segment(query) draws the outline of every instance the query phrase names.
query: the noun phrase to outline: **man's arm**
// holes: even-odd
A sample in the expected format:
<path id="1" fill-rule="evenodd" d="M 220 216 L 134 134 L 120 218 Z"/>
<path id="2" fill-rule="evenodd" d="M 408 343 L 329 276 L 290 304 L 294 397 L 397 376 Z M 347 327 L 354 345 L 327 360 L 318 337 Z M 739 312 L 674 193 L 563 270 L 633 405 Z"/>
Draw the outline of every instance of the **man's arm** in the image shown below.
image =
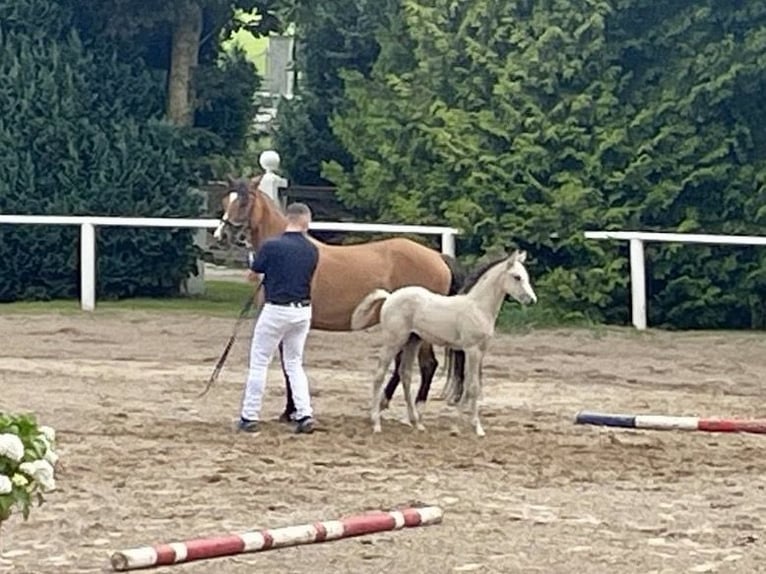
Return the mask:
<path id="1" fill-rule="evenodd" d="M 268 259 L 271 246 L 269 242 L 265 242 L 258 251 L 253 259 L 251 260 L 249 269 L 256 273 L 265 273 L 268 263 Z"/>
<path id="2" fill-rule="evenodd" d="M 314 261 L 312 269 L 312 277 L 314 273 L 315 273 L 318 266 L 319 260 L 319 251 L 317 247 L 313 245 L 314 249 Z"/>

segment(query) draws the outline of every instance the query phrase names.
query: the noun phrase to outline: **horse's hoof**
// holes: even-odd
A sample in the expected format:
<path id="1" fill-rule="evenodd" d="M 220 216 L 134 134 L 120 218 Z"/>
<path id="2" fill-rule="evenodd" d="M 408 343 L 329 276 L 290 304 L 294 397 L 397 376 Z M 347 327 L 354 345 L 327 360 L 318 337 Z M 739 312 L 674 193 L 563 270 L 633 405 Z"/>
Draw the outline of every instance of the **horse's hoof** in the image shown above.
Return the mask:
<path id="1" fill-rule="evenodd" d="M 373 433 L 381 433 L 382 429 L 381 430 L 381 425 L 376 423 L 373 427 Z"/>
<path id="2" fill-rule="evenodd" d="M 421 423 L 417 423 L 416 425 L 416 429 L 419 431 L 424 431 L 426 430 L 424 425 Z"/>
<path id="3" fill-rule="evenodd" d="M 484 437 L 486 433 L 485 432 L 483 428 L 477 428 L 476 431 L 476 435 L 479 437 Z"/>
<path id="4" fill-rule="evenodd" d="M 450 429 L 450 435 L 453 436 L 458 436 L 460 435 L 460 431 L 457 425 L 452 425 Z"/>

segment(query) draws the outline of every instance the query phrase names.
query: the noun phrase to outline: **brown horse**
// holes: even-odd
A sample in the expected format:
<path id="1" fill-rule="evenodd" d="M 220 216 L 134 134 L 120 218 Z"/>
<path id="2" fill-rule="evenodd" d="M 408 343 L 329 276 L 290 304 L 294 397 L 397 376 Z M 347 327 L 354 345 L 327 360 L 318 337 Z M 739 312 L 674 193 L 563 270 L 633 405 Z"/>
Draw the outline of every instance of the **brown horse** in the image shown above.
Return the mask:
<path id="1" fill-rule="evenodd" d="M 312 329 L 328 331 L 351 331 L 351 314 L 365 296 L 374 289 L 393 290 L 403 286 L 418 285 L 440 294 L 454 294 L 459 290 L 462 279 L 455 260 L 409 239 L 397 238 L 373 241 L 363 244 L 338 246 L 326 244 L 311 238 L 319 250 L 319 259 L 312 286 Z M 250 180 L 228 178 L 229 192 L 223 199 L 223 217 L 213 236 L 221 243 L 232 239 L 230 231 L 234 230 L 233 241 L 256 252 L 264 240 L 282 233 L 286 226 L 286 219 L 277 204 L 259 189 L 260 175 Z M 421 384 L 417 397 L 418 404 L 425 404 L 438 363 L 431 344 L 422 344 L 418 355 L 421 377 Z M 402 356 L 398 353 L 393 374 L 386 387 L 381 406 L 386 408 L 399 382 L 399 367 Z M 288 378 L 283 368 L 287 397 L 285 410 L 280 419 L 288 422 L 295 409 Z"/>

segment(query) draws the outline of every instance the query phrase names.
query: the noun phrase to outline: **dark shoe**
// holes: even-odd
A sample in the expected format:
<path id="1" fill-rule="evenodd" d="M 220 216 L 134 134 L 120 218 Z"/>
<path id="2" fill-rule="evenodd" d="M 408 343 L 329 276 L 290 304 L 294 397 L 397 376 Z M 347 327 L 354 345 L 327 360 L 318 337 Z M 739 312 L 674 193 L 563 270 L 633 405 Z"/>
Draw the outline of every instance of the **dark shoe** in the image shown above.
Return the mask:
<path id="1" fill-rule="evenodd" d="M 313 433 L 314 429 L 314 421 L 312 417 L 304 417 L 296 421 L 295 432 L 299 434 L 309 434 Z"/>
<path id="2" fill-rule="evenodd" d="M 295 412 L 287 413 L 289 412 L 284 412 L 279 416 L 278 421 L 281 423 L 286 423 L 286 424 L 294 422 L 295 418 Z"/>
<path id="3" fill-rule="evenodd" d="M 256 433 L 260 430 L 258 421 L 254 421 L 241 418 L 240 419 L 237 424 L 237 430 L 243 432 Z"/>

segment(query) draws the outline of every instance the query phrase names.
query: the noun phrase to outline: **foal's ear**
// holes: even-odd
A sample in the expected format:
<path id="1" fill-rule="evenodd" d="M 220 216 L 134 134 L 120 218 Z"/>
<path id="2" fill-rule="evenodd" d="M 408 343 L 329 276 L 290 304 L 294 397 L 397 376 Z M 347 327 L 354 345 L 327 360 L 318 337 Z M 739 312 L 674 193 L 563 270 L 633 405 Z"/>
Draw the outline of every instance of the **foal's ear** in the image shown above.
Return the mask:
<path id="1" fill-rule="evenodd" d="M 506 264 L 509 269 L 516 263 L 523 263 L 526 259 L 526 252 L 524 251 L 514 250 L 507 260 Z"/>
<path id="2" fill-rule="evenodd" d="M 233 186 L 235 182 L 235 179 L 231 174 L 227 174 L 226 177 L 226 181 L 230 187 L 234 187 Z"/>

